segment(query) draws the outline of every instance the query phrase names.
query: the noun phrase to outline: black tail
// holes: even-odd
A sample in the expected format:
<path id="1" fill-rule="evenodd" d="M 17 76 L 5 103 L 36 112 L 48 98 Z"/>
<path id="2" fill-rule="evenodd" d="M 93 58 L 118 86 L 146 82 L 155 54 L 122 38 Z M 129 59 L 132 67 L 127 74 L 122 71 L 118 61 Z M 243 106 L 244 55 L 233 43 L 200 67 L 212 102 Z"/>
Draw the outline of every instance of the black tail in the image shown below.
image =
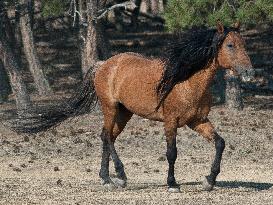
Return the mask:
<path id="1" fill-rule="evenodd" d="M 37 133 L 41 131 L 44 131 L 56 125 L 70 117 L 76 116 L 87 112 L 93 109 L 97 101 L 97 98 L 94 87 L 92 69 L 90 69 L 85 76 L 83 82 L 79 91 L 68 100 L 68 102 L 64 102 L 59 105 L 49 108 L 47 107 L 46 109 L 37 111 L 29 115 L 25 116 L 20 116 L 16 121 L 15 126 L 12 127 L 14 130 L 20 133 Z"/>

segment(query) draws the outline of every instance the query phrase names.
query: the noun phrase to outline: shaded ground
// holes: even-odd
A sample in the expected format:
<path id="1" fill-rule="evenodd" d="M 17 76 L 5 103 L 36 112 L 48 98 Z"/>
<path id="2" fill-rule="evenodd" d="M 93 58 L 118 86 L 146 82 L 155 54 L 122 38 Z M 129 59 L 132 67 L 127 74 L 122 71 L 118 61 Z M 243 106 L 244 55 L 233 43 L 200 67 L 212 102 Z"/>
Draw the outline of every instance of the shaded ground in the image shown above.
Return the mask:
<path id="1" fill-rule="evenodd" d="M 273 115 L 273 97 L 258 97 L 248 101 L 246 109 L 240 113 L 232 113 L 222 107 L 214 107 L 211 113 L 210 118 L 219 132 L 226 139 L 226 148 L 223 159 L 222 170 L 216 188 L 211 192 L 202 191 L 201 181 L 209 171 L 212 158 L 214 154 L 214 146 L 187 128 L 180 128 L 178 136 L 178 159 L 176 165 L 176 174 L 178 182 L 181 186 L 182 193 L 174 194 L 168 193 L 166 184 L 167 162 L 165 158 L 165 140 L 161 123 L 149 121 L 136 116 L 129 122 L 126 129 L 119 137 L 116 144 L 118 152 L 125 165 L 128 178 L 128 188 L 111 191 L 106 191 L 100 184 L 98 174 L 100 162 L 100 140 L 98 136 L 100 132 L 102 123 L 102 116 L 98 113 L 86 115 L 66 121 L 55 129 L 33 136 L 15 134 L 1 125 L 0 130 L 0 204 L 179 204 L 272 204 L 273 198 Z"/>

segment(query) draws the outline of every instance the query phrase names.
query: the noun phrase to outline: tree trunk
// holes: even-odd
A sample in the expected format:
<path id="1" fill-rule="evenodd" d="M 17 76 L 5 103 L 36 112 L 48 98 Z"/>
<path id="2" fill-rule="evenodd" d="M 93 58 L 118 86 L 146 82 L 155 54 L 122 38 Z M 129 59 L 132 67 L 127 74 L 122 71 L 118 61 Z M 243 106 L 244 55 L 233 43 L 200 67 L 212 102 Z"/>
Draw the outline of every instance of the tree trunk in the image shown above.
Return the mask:
<path id="1" fill-rule="evenodd" d="M 84 10 L 86 10 L 86 0 L 79 0 L 78 3 L 78 8 L 80 15 L 81 13 L 81 18 L 79 18 L 79 32 L 78 36 L 79 42 L 79 48 L 81 55 L 81 65 L 82 69 L 84 66 L 85 62 L 85 50 L 84 48 L 85 46 L 86 30 L 83 24 L 86 22 L 87 22 L 87 17 L 85 13 L 84 14 Z M 83 74 L 84 73 L 84 69 L 83 69 L 82 70 Z"/>
<path id="2" fill-rule="evenodd" d="M 10 28 L 10 22 L 7 15 L 6 9 L 5 9 L 3 1 L 0 1 L 0 9 L 2 16 L 2 18 L 0 18 L 0 60 L 3 64 L 3 66 L 6 70 L 9 76 L 10 83 L 13 94 L 14 92 L 18 114 L 24 113 L 31 108 L 31 103 L 30 98 L 27 92 L 26 86 L 23 81 L 22 78 L 16 58 L 15 54 L 14 56 L 14 51 L 12 51 L 10 44 L 10 40 L 11 40 L 16 37 L 8 35 L 12 35 Z"/>
<path id="3" fill-rule="evenodd" d="M 37 89 L 40 95 L 46 95 L 52 92 L 51 91 L 51 90 L 43 72 L 41 68 L 41 65 L 37 55 L 37 52 L 35 48 L 34 42 L 33 33 L 31 29 L 31 24 L 30 17 L 28 9 L 28 4 L 30 0 L 20 0 L 21 6 L 20 27 L 21 31 L 24 50 L 25 55 L 29 65 L 29 68 L 32 74 Z"/>
<path id="4" fill-rule="evenodd" d="M 104 28 L 101 21 L 95 22 L 93 20 L 97 13 L 99 6 L 96 0 L 88 0 L 87 5 L 87 23 L 88 25 L 85 37 L 85 42 L 82 54 L 82 68 L 83 74 L 85 74 L 89 68 L 93 67 L 96 63 L 99 58 L 104 59 L 109 58 L 111 54 L 110 51 L 110 46 L 108 39 L 105 37 L 104 32 Z M 80 34 L 81 35 L 83 34 L 82 30 Z"/>
<path id="5" fill-rule="evenodd" d="M 31 20 L 29 20 L 31 28 L 31 30 L 33 30 L 34 24 L 34 11 L 35 13 L 34 8 L 34 0 L 28 0 L 27 4 L 27 8 L 29 15 L 29 19 Z"/>
<path id="6" fill-rule="evenodd" d="M 240 79 L 239 77 L 234 75 L 232 71 L 227 70 L 226 75 L 226 93 L 225 97 L 226 101 L 226 107 L 233 110 L 242 110 L 243 108 L 243 102 L 241 92 Z"/>
<path id="7" fill-rule="evenodd" d="M 11 51 L 10 47 L 7 42 L 7 40 L 4 36 L 0 34 L 0 58 L 3 63 L 4 66 L 8 73 L 10 80 L 13 93 L 15 94 L 16 102 L 17 109 L 19 114 L 24 112 L 30 109 L 31 105 L 30 98 L 27 92 L 27 90 L 22 78 L 18 65 L 12 51 Z"/>
<path id="8" fill-rule="evenodd" d="M 141 3 L 140 8 L 140 12 L 144 13 L 148 13 L 150 9 L 150 1 L 148 0 L 143 0 Z"/>
<path id="9" fill-rule="evenodd" d="M 132 15 L 131 19 L 131 23 L 132 27 L 136 29 L 137 27 L 137 22 L 140 10 L 140 7 L 142 0 L 136 0 L 135 3 L 136 7 L 133 12 Z"/>
<path id="10" fill-rule="evenodd" d="M 97 39 L 98 35 L 97 33 L 96 24 L 93 20 L 94 16 L 98 15 L 97 14 L 97 1 L 95 0 L 88 0 L 87 5 L 87 24 L 88 24 L 86 36 L 85 38 L 85 42 L 83 54 L 82 69 L 84 75 L 90 68 L 94 66 L 98 59 L 98 53 L 97 46 L 98 48 Z"/>
<path id="11" fill-rule="evenodd" d="M 111 55 L 111 50 L 109 40 L 105 35 L 105 26 L 100 22 L 96 25 L 97 33 L 97 38 L 98 52 L 98 56 L 100 60 L 104 60 L 108 59 Z"/>
<path id="12" fill-rule="evenodd" d="M 109 39 L 106 37 L 105 33 L 105 21 L 103 20 L 99 20 L 101 21 L 98 21 L 96 26 L 97 32 L 97 38 L 98 52 L 98 56 L 100 60 L 104 60 L 108 59 L 111 55 L 111 51 Z M 98 8 L 100 10 L 104 9 L 106 5 L 106 1 L 104 0 L 99 3 Z"/>
<path id="13" fill-rule="evenodd" d="M 0 104 L 1 104 L 7 101 L 8 99 L 8 95 L 9 95 L 11 90 L 10 89 L 9 81 L 8 78 L 7 73 L 1 61 L 0 62 Z"/>
<path id="14" fill-rule="evenodd" d="M 158 15 L 160 12 L 160 5 L 159 0 L 150 0 L 151 8 L 151 13 L 154 15 Z"/>

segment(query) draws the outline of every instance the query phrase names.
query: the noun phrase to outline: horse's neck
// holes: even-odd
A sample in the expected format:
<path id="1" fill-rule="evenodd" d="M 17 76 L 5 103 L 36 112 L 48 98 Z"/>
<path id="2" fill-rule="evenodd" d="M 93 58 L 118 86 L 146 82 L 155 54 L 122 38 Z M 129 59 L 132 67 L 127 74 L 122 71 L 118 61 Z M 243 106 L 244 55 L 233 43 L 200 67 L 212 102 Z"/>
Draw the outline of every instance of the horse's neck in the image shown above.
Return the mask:
<path id="1" fill-rule="evenodd" d="M 205 68 L 194 74 L 189 80 L 189 84 L 191 88 L 194 92 L 196 96 L 200 96 L 201 98 L 206 92 L 207 94 L 211 83 L 212 82 L 215 75 L 216 74 L 217 66 L 215 62 L 213 62 Z"/>

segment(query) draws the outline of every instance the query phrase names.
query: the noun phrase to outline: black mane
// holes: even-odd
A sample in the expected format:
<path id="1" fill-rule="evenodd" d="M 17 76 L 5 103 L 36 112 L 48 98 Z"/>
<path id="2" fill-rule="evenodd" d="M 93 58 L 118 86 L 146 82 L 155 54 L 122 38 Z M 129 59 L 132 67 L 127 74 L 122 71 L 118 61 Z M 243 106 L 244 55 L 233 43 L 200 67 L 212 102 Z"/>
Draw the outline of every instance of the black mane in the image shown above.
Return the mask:
<path id="1" fill-rule="evenodd" d="M 231 31 L 239 31 L 234 28 L 225 28 L 224 32 L 223 34 L 219 34 L 216 29 L 202 28 L 200 29 L 191 29 L 183 33 L 178 33 L 177 37 L 175 41 L 169 44 L 165 51 L 166 55 L 163 59 L 164 63 L 164 71 L 161 79 L 156 89 L 159 98 L 159 102 L 156 110 L 158 110 L 161 105 L 172 89 L 177 83 L 184 81 L 191 77 L 196 72 L 206 67 L 206 65 L 210 64 L 217 54 L 219 49 L 225 38 L 227 34 Z"/>

